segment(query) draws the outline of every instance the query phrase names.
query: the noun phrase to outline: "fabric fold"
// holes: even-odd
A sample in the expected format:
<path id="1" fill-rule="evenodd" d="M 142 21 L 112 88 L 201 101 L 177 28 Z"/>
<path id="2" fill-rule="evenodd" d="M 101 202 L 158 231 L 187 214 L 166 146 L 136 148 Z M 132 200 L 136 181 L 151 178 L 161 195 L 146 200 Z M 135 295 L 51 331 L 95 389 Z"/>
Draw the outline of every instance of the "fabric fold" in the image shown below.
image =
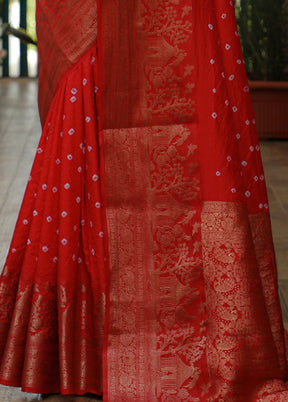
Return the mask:
<path id="1" fill-rule="evenodd" d="M 87 392 L 103 394 L 102 355 L 105 306 L 105 257 L 101 189 L 96 103 L 97 83 L 96 49 L 94 45 L 65 76 L 52 104 L 42 135 L 17 223 L 13 240 L 2 277 L 2 287 L 11 293 L 16 292 L 9 304 L 9 313 L 6 305 L 1 308 L 12 318 L 10 323 L 1 324 L 1 343 L 5 352 L 2 358 L 0 380 L 6 384 L 21 386 L 25 391 L 46 393 L 55 392 L 83 394 Z M 7 279 L 5 284 L 5 278 L 16 276 L 13 283 Z"/>

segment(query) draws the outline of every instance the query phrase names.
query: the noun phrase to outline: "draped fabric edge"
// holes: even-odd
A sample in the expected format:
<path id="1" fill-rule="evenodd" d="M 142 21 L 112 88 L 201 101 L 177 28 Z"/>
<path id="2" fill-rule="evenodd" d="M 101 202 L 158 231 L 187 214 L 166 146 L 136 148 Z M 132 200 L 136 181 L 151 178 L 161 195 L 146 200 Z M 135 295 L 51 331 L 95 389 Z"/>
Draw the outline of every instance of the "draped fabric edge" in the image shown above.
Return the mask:
<path id="1" fill-rule="evenodd" d="M 103 278 L 107 275 L 107 270 L 103 267 L 106 266 L 105 259 L 105 241 L 101 238 L 104 237 L 106 219 L 105 218 L 104 200 L 102 200 L 103 185 L 102 185 L 102 174 L 101 174 L 101 184 L 99 189 L 91 189 L 91 199 L 101 200 L 103 207 L 99 210 L 100 218 L 96 218 L 91 205 L 91 201 L 86 201 L 88 205 L 90 203 L 90 207 L 85 209 L 90 210 L 90 216 L 93 216 L 97 225 L 101 230 L 98 237 L 99 241 L 97 246 L 97 239 L 89 233 L 85 235 L 86 241 L 85 257 L 88 268 L 94 270 L 87 274 L 91 275 L 92 272 L 92 283 L 88 284 L 93 287 L 97 300 L 98 292 L 101 299 L 101 291 L 104 296 L 96 310 L 99 309 L 93 320 L 94 314 L 91 312 L 89 313 L 89 320 L 86 323 L 91 324 L 89 330 L 91 330 L 91 325 L 100 327 L 95 330 L 98 331 L 96 338 L 93 338 L 94 347 L 100 349 L 90 353 L 90 359 L 93 357 L 94 364 L 97 363 L 97 367 L 91 367 L 91 373 L 89 379 L 94 385 L 84 385 L 84 390 L 82 384 L 65 384 L 67 371 L 65 368 L 65 359 L 61 362 L 62 368 L 55 362 L 54 368 L 51 367 L 51 372 L 53 375 L 45 375 L 46 380 L 41 383 L 41 372 L 38 371 L 37 376 L 28 374 L 32 369 L 25 363 L 26 367 L 22 367 L 26 356 L 31 364 L 31 354 L 29 351 L 35 351 L 37 356 L 37 348 L 41 354 L 43 352 L 45 361 L 45 352 L 55 357 L 55 346 L 59 340 L 59 346 L 65 339 L 61 339 L 62 335 L 59 333 L 59 338 L 54 338 L 52 343 L 54 348 L 48 353 L 49 347 L 52 345 L 49 339 L 49 346 L 39 350 L 39 343 L 37 347 L 37 340 L 33 346 L 30 341 L 30 345 L 28 347 L 29 357 L 24 350 L 22 351 L 19 349 L 19 354 L 12 353 L 14 349 L 17 350 L 17 342 L 21 341 L 23 334 L 17 333 L 17 327 L 19 331 L 20 326 L 18 324 L 21 323 L 27 328 L 32 325 L 32 333 L 29 332 L 29 336 L 32 340 L 35 331 L 33 328 L 38 327 L 40 324 L 39 331 L 41 335 L 42 329 L 45 329 L 45 323 L 43 322 L 41 327 L 41 321 L 48 312 L 48 318 L 54 316 L 54 319 L 58 309 L 58 314 L 61 315 L 65 311 L 65 303 L 68 306 L 70 302 L 72 307 L 73 302 L 66 300 L 66 291 L 64 287 L 61 287 L 61 282 L 54 296 L 59 299 L 57 300 L 58 308 L 55 308 L 55 312 L 45 311 L 45 302 L 49 310 L 49 300 L 47 299 L 48 296 L 43 293 L 44 298 L 46 297 L 46 301 L 44 300 L 43 316 L 40 310 L 37 316 L 36 312 L 37 305 L 31 300 L 31 306 L 25 302 L 26 309 L 29 307 L 35 311 L 32 316 L 30 311 L 29 325 L 24 315 L 23 323 L 21 317 L 24 307 L 21 298 L 22 292 L 24 296 L 27 292 L 25 283 L 30 286 L 32 280 L 33 296 L 34 299 L 35 289 L 36 293 L 40 295 L 38 288 L 39 283 L 33 279 L 34 263 L 31 264 L 31 272 L 27 270 L 27 263 L 29 263 L 29 257 L 31 262 L 31 251 L 29 248 L 33 243 L 30 226 L 35 233 L 35 228 L 38 230 L 41 226 L 34 221 L 40 213 L 35 214 L 35 201 L 33 200 L 35 189 L 39 190 L 39 197 L 37 197 L 38 208 L 42 203 L 44 207 L 44 194 L 47 193 L 46 189 L 47 185 L 40 184 L 43 178 L 42 175 L 39 176 L 42 167 L 45 167 L 47 175 L 46 179 L 49 181 L 50 172 L 47 173 L 47 161 L 45 165 L 42 160 L 45 158 L 51 159 L 51 165 L 55 157 L 59 156 L 58 151 L 62 156 L 65 151 L 61 149 L 62 145 L 58 147 L 57 153 L 51 148 L 51 141 L 55 143 L 59 142 L 59 137 L 63 138 L 63 135 L 67 138 L 65 146 L 67 150 L 67 141 L 75 137 L 74 133 L 78 131 L 78 136 L 80 142 L 83 135 L 82 143 L 86 140 L 95 146 L 91 147 L 92 152 L 88 149 L 90 157 L 90 169 L 92 170 L 87 173 L 90 174 L 94 168 L 97 168 L 97 160 L 99 160 L 99 171 L 94 172 L 93 180 L 91 181 L 92 185 L 100 183 L 100 170 L 101 170 L 99 157 L 101 152 L 98 147 L 101 146 L 101 140 L 97 134 L 97 113 L 95 108 L 97 101 L 96 102 L 97 86 L 93 86 L 91 81 L 95 80 L 95 85 L 98 85 L 96 56 L 97 56 L 96 48 L 94 44 L 80 58 L 74 66 L 64 73 L 58 85 L 54 98 L 51 104 L 48 116 L 43 129 L 21 208 L 17 221 L 9 252 L 1 278 L 1 306 L 0 307 L 2 319 L 1 320 L 0 337 L 1 337 L 1 353 L 5 349 L 5 343 L 10 342 L 9 351 L 7 349 L 5 361 L 2 360 L 1 373 L 0 373 L 0 382 L 7 386 L 21 387 L 24 392 L 33 392 L 33 393 L 53 393 L 61 392 L 63 394 L 78 394 L 79 396 L 88 392 L 99 395 L 103 394 L 103 381 L 101 372 L 103 372 L 102 355 L 103 355 L 103 348 L 100 346 L 103 341 L 101 338 L 104 338 L 104 322 L 101 316 L 101 308 L 105 312 L 105 295 L 106 295 L 105 287 L 109 280 Z M 79 106 L 76 105 L 73 93 L 75 88 L 73 85 L 83 86 L 83 91 L 87 87 L 88 95 L 83 96 L 83 100 L 88 104 L 85 105 L 86 112 L 89 112 L 89 119 L 85 124 L 91 128 L 83 128 L 84 122 L 81 115 L 80 119 L 76 120 L 79 113 Z M 58 327 L 61 324 L 65 331 L 68 330 L 70 336 L 74 331 L 69 326 L 71 324 L 71 316 L 70 316 L 70 323 L 67 321 L 67 328 L 64 328 L 59 317 L 58 326 L 55 323 L 48 322 L 49 328 L 47 327 L 49 333 L 49 329 L 56 333 L 53 336 L 58 334 L 58 329 L 61 333 L 62 328 Z M 61 127 L 70 116 L 70 122 L 68 124 L 75 124 L 75 130 L 69 134 L 67 129 L 67 123 L 62 132 L 57 127 Z M 54 238 L 53 232 L 51 233 L 51 239 L 54 239 L 54 247 L 60 245 L 59 237 L 59 230 L 57 229 L 57 240 Z M 43 369 L 45 373 L 45 363 L 43 363 L 42 357 L 38 358 L 40 371 Z M 15 370 L 15 364 L 13 365 L 13 359 L 10 359 L 9 355 L 15 355 L 17 361 L 17 370 Z M 101 380 L 101 391 L 98 386 L 95 385 L 95 375 L 98 375 L 98 382 Z M 61 207 L 66 209 L 67 206 L 54 203 L 60 214 Z M 8 331 L 16 332 L 11 336 L 7 334 L 6 324 L 10 322 Z M 92 248 L 93 256 L 89 257 L 89 252 L 87 253 L 87 246 Z M 70 115 L 61 115 L 65 109 L 70 110 Z M 83 332 L 83 341 L 86 342 L 85 338 L 87 334 L 83 332 L 83 328 L 80 327 L 78 329 Z M 42 242 L 41 247 L 43 244 L 43 238 L 39 236 L 35 241 Z M 65 259 L 68 259 L 63 252 L 62 258 L 65 266 Z M 93 306 L 95 301 L 95 297 L 88 302 Z M 74 254 L 68 255 L 70 259 L 72 257 L 73 263 L 75 261 Z M 88 179 L 86 179 L 88 187 L 86 191 L 89 191 L 89 186 L 91 186 Z M 15 298 L 18 300 L 18 307 L 14 306 Z M 42 284 L 40 286 L 45 287 L 45 280 L 42 278 Z M 81 148 L 80 154 L 85 155 L 84 152 L 86 150 Z M 67 296 L 73 287 L 67 288 Z M 87 271 L 87 267 L 82 266 L 83 272 Z M 96 256 L 92 247 L 96 245 Z M 47 379 L 51 377 L 51 385 Z M 55 263 L 58 262 L 58 258 L 55 257 Z M 81 260 L 83 256 L 79 250 L 81 255 L 79 258 Z M 62 373 L 58 375 L 58 368 Z M 87 76 L 89 85 L 86 85 Z M 82 97 L 81 90 L 78 95 Z M 77 151 L 76 144 L 74 146 L 75 151 Z M 52 174 L 55 169 L 50 169 Z M 87 194 L 83 194 L 83 200 Z M 73 224 L 70 231 L 73 232 Z M 95 270 L 95 266 L 101 269 Z M 37 385 L 29 385 L 30 382 Z M 82 70 L 86 71 L 84 76 Z M 79 131 L 76 126 L 81 127 Z M 80 179 L 75 180 L 76 184 Z M 63 268 L 60 274 L 63 275 Z M 95 274 L 99 279 L 95 279 Z M 77 381 L 81 380 L 81 375 Z M 70 342 L 67 343 L 68 349 Z M 56 159 L 56 165 L 59 159 Z M 28 336 L 25 331 L 25 337 Z M 32 217 L 31 223 L 29 218 Z M 43 259 L 42 263 L 46 264 Z M 77 362 L 75 368 L 77 370 Z M 92 80 L 89 82 L 89 77 Z M 68 168 L 63 169 L 63 172 Z M 63 175 L 60 173 L 60 178 Z M 42 272 L 45 277 L 45 272 Z M 86 302 L 84 301 L 83 308 Z M 81 341 L 81 336 L 78 338 Z M 39 370 L 34 367 L 34 370 Z M 41 217 L 44 219 L 45 215 Z M 80 287 L 80 294 L 82 292 Z M 4 328 L 2 324 L 5 323 Z M 52 219 L 51 216 L 47 216 Z M 20 279 L 18 277 L 21 274 Z"/>

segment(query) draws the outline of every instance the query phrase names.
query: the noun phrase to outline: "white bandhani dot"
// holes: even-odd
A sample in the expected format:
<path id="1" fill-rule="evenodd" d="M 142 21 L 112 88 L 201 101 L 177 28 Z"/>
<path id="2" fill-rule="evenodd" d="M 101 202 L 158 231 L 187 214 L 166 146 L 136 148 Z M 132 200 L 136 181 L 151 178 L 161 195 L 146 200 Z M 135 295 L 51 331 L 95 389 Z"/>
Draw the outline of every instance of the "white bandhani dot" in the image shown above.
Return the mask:
<path id="1" fill-rule="evenodd" d="M 39 154 L 43 153 L 43 149 L 39 147 L 37 150 L 38 155 Z"/>
<path id="2" fill-rule="evenodd" d="M 219 177 L 221 174 L 220 170 L 219 172 L 218 170 L 216 173 L 216 177 L 217 175 Z"/>
<path id="3" fill-rule="evenodd" d="M 51 216 L 48 216 L 46 219 L 48 223 L 51 223 L 53 219 L 52 218 Z"/>
<path id="4" fill-rule="evenodd" d="M 233 194 L 236 193 L 236 188 L 232 188 L 231 191 Z"/>
<path id="5" fill-rule="evenodd" d="M 96 59 L 95 56 L 92 56 L 91 59 L 91 64 L 93 64 L 94 63 Z"/>
<path id="6" fill-rule="evenodd" d="M 12 253 L 16 253 L 17 249 L 16 248 L 12 248 L 11 252 L 12 250 Z"/>
<path id="7" fill-rule="evenodd" d="M 30 222 L 26 219 L 24 219 L 23 222 L 24 225 L 28 225 L 29 223 Z"/>
<path id="8" fill-rule="evenodd" d="M 84 226 L 85 224 L 85 219 L 82 219 L 81 221 L 81 225 Z"/>
<path id="9" fill-rule="evenodd" d="M 239 109 L 235 106 L 234 105 L 232 109 L 235 114 L 238 110 Z"/>
<path id="10" fill-rule="evenodd" d="M 264 206 L 261 202 L 259 205 L 260 210 L 261 208 L 262 210 Z"/>
<path id="11" fill-rule="evenodd" d="M 94 249 L 92 249 L 91 252 L 92 255 L 94 256 L 96 253 Z"/>
<path id="12" fill-rule="evenodd" d="M 68 244 L 68 240 L 65 238 L 64 237 L 61 241 L 62 245 L 67 245 Z"/>
<path id="13" fill-rule="evenodd" d="M 62 119 L 65 120 L 66 116 L 67 115 L 63 114 Z"/>
<path id="14" fill-rule="evenodd" d="M 88 81 L 85 77 L 82 82 L 83 84 L 84 87 L 87 83 Z"/>
<path id="15" fill-rule="evenodd" d="M 224 79 L 225 77 L 225 72 L 222 72 L 221 75 Z"/>
<path id="16" fill-rule="evenodd" d="M 222 19 L 226 19 L 227 15 L 226 13 L 223 13 L 221 16 Z"/>
<path id="17" fill-rule="evenodd" d="M 58 159 L 56 159 L 56 163 L 58 166 L 61 162 L 61 161 L 58 157 Z"/>
<path id="18" fill-rule="evenodd" d="M 92 122 L 91 121 L 91 117 L 87 116 L 85 119 L 86 123 Z"/>
<path id="19" fill-rule="evenodd" d="M 32 176 L 30 175 L 28 179 L 29 182 L 32 181 Z"/>
<path id="20" fill-rule="evenodd" d="M 38 211 L 36 209 L 35 211 L 34 209 L 33 214 L 34 217 L 38 215 Z"/>
<path id="21" fill-rule="evenodd" d="M 102 232 L 99 232 L 99 237 L 103 238 L 104 236 L 104 232 L 100 231 Z"/>
<path id="22" fill-rule="evenodd" d="M 71 103 L 75 103 L 77 101 L 77 97 L 74 96 L 70 98 L 70 101 Z"/>
<path id="23" fill-rule="evenodd" d="M 215 29 L 213 28 L 215 27 L 211 24 L 208 24 L 208 28 L 211 30 Z"/>
<path id="24" fill-rule="evenodd" d="M 258 151 L 260 151 L 260 146 L 258 145 L 256 145 L 255 149 Z"/>
<path id="25" fill-rule="evenodd" d="M 72 88 L 71 92 L 74 96 L 75 95 L 79 92 L 78 91 L 76 88 Z"/>
<path id="26" fill-rule="evenodd" d="M 264 206 L 265 209 L 268 209 L 269 207 L 267 203 L 265 203 Z"/>
<path id="27" fill-rule="evenodd" d="M 61 136 L 59 137 L 63 137 L 64 135 L 63 131 L 61 131 L 59 135 Z"/>
<path id="28" fill-rule="evenodd" d="M 72 259 L 74 261 L 76 261 L 77 258 L 75 254 L 73 254 Z"/>
<path id="29" fill-rule="evenodd" d="M 260 178 L 261 181 L 264 181 L 264 175 L 261 175 Z"/>
<path id="30" fill-rule="evenodd" d="M 212 113 L 212 118 L 215 119 L 218 117 L 217 113 L 215 112 Z"/>
<path id="31" fill-rule="evenodd" d="M 256 122 L 255 117 L 254 119 L 253 117 L 252 122 L 255 126 Z"/>
<path id="32" fill-rule="evenodd" d="M 96 85 L 94 88 L 94 92 L 97 93 L 99 89 Z"/>
<path id="33" fill-rule="evenodd" d="M 236 136 L 237 139 L 240 139 L 241 137 L 240 133 L 237 133 Z"/>
<path id="34" fill-rule="evenodd" d="M 75 232 L 78 230 L 77 224 L 76 226 L 75 224 L 73 228 Z"/>
<path id="35" fill-rule="evenodd" d="M 50 250 L 49 249 L 47 246 L 43 246 L 42 249 L 43 252 L 46 253 Z"/>
<path id="36" fill-rule="evenodd" d="M 42 188 L 44 191 L 47 190 L 48 187 L 47 184 L 43 184 L 42 187 Z"/>
<path id="37" fill-rule="evenodd" d="M 69 129 L 68 133 L 69 135 L 73 135 L 75 133 L 75 129 L 74 128 L 70 128 L 72 129 Z"/>
<path id="38" fill-rule="evenodd" d="M 225 45 L 225 49 L 228 50 L 230 50 L 231 46 L 230 44 L 226 43 Z"/>
<path id="39" fill-rule="evenodd" d="M 241 65 L 242 62 L 241 59 L 237 59 L 237 64 Z"/>
<path id="40" fill-rule="evenodd" d="M 34 194 L 34 198 L 37 198 L 37 195 L 39 194 L 35 193 Z"/>
<path id="41" fill-rule="evenodd" d="M 93 226 L 94 226 L 92 221 L 90 221 L 90 227 L 93 228 Z"/>
<path id="42" fill-rule="evenodd" d="M 248 91 L 249 93 L 249 86 L 245 86 L 243 89 L 243 91 L 247 93 Z"/>
<path id="43" fill-rule="evenodd" d="M 66 211 L 63 211 L 61 214 L 62 217 L 65 218 L 69 215 L 68 214 Z"/>
<path id="44" fill-rule="evenodd" d="M 52 190 L 53 193 L 55 193 L 59 190 L 58 189 L 57 187 L 53 187 Z"/>
<path id="45" fill-rule="evenodd" d="M 88 152 L 91 152 L 93 148 L 91 147 L 93 146 L 88 146 L 87 148 Z"/>
<path id="46" fill-rule="evenodd" d="M 215 95 L 217 91 L 216 88 L 213 88 L 212 91 Z"/>
<path id="47" fill-rule="evenodd" d="M 81 202 L 81 198 L 79 197 L 77 197 L 76 200 L 77 203 L 80 203 Z"/>
<path id="48" fill-rule="evenodd" d="M 215 60 L 214 59 L 210 59 L 210 63 L 212 66 L 215 62 Z"/>
<path id="49" fill-rule="evenodd" d="M 242 166 L 246 166 L 245 167 L 248 165 L 247 161 L 244 160 L 241 162 Z"/>
<path id="50" fill-rule="evenodd" d="M 60 232 L 58 228 L 56 231 L 57 236 L 58 234 L 59 236 L 59 232 Z"/>
<path id="51" fill-rule="evenodd" d="M 229 100 L 226 100 L 225 103 L 226 106 L 229 106 L 230 103 Z"/>
<path id="52" fill-rule="evenodd" d="M 66 190 L 70 189 L 71 185 L 68 183 L 67 182 L 64 186 L 64 187 Z"/>
<path id="53" fill-rule="evenodd" d="M 250 146 L 249 149 L 252 153 L 255 149 L 254 146 Z"/>
<path id="54" fill-rule="evenodd" d="M 82 263 L 82 259 L 79 257 L 77 261 L 78 261 L 79 264 Z"/>
<path id="55" fill-rule="evenodd" d="M 99 176 L 96 174 L 94 174 L 92 178 L 93 181 L 97 182 L 99 180 Z"/>
<path id="56" fill-rule="evenodd" d="M 246 120 L 245 123 L 247 126 L 250 125 L 250 120 Z"/>
<path id="57" fill-rule="evenodd" d="M 70 154 L 68 154 L 67 157 L 67 159 L 71 161 L 73 158 L 74 157 Z"/>
<path id="58" fill-rule="evenodd" d="M 91 194 L 89 193 L 87 193 L 87 197 L 89 201 L 91 198 Z"/>
<path id="59" fill-rule="evenodd" d="M 30 245 L 31 243 L 31 241 L 28 237 L 27 241 L 27 245 Z"/>
<path id="60" fill-rule="evenodd" d="M 58 261 L 58 257 L 54 257 L 53 260 L 54 263 L 57 263 Z"/>
<path id="61" fill-rule="evenodd" d="M 80 166 L 79 165 L 77 169 L 80 174 L 82 171 L 82 167 Z"/>
<path id="62" fill-rule="evenodd" d="M 96 202 L 95 205 L 96 208 L 101 208 L 101 203 L 100 202 Z"/>
<path id="63" fill-rule="evenodd" d="M 257 181 L 255 182 L 259 181 L 259 177 L 257 175 L 255 176 L 254 177 L 254 181 Z"/>
<path id="64" fill-rule="evenodd" d="M 227 159 L 228 162 L 231 162 L 232 161 L 232 157 L 230 156 L 228 156 Z"/>
<path id="65" fill-rule="evenodd" d="M 250 191 L 246 191 L 245 194 L 245 195 L 248 199 L 251 195 L 251 192 Z"/>

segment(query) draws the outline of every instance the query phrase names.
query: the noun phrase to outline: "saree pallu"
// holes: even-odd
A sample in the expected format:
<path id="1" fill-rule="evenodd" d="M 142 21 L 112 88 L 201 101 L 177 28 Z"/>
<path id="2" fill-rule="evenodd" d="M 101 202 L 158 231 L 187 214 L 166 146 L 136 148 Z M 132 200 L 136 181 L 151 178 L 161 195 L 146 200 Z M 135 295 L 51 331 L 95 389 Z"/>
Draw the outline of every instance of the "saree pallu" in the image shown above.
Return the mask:
<path id="1" fill-rule="evenodd" d="M 95 393 L 112 402 L 288 401 L 286 344 L 277 287 L 277 275 L 264 175 L 234 11 L 234 2 L 227 0 L 106 0 L 75 2 L 38 0 L 37 9 L 40 62 L 39 101 L 43 130 L 0 284 L 0 383 L 20 387 L 29 392 L 73 394 Z"/>

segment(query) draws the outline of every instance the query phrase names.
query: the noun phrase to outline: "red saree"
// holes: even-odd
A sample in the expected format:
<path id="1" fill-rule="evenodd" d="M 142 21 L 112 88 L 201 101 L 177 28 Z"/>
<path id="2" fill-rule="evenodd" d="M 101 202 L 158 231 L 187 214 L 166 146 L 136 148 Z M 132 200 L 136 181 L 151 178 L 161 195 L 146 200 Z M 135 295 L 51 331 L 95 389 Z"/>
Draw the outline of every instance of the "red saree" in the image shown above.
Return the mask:
<path id="1" fill-rule="evenodd" d="M 37 12 L 40 53 L 40 109 L 43 131 L 0 284 L 0 382 L 31 392 L 73 394 L 95 393 L 112 402 L 288 401 L 288 377 L 285 337 L 277 289 L 277 277 L 264 175 L 232 0 L 106 0 L 75 2 L 38 0 Z"/>

